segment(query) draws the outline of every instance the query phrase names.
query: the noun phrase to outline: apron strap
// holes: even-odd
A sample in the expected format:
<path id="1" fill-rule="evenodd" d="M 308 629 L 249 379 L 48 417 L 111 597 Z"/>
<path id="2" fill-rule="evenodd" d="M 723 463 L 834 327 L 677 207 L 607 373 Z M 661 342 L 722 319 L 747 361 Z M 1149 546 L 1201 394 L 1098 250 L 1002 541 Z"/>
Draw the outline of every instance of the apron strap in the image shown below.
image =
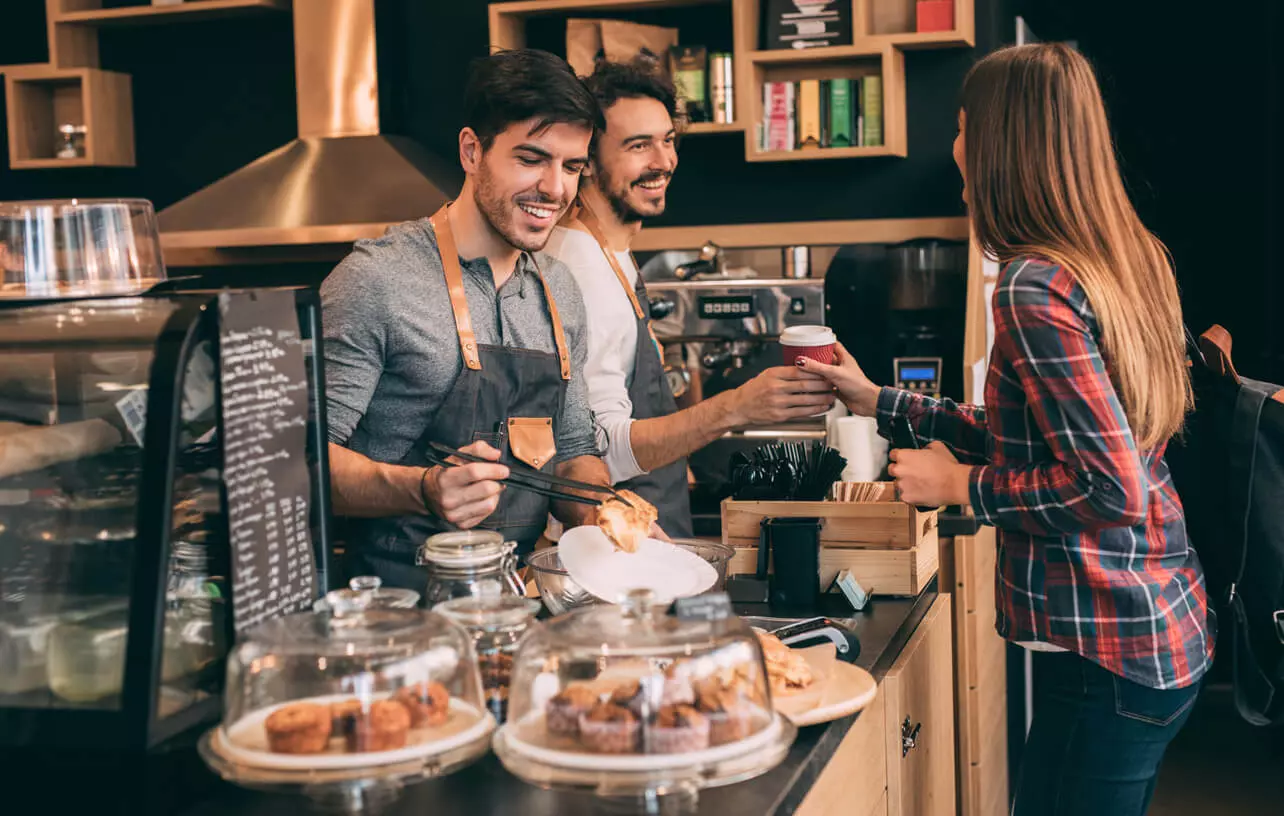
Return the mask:
<path id="1" fill-rule="evenodd" d="M 569 381 L 571 373 L 570 363 L 563 325 L 554 299 L 546 279 L 543 275 L 533 254 L 527 253 L 543 289 L 554 332 L 554 336 L 562 380 Z"/>
<path id="2" fill-rule="evenodd" d="M 590 209 L 584 203 L 580 201 L 575 217 L 585 228 L 598 244 L 625 291 L 635 312 L 636 317 L 640 320 L 644 318 L 643 310 L 632 286 L 628 282 L 627 278 L 614 253 L 608 246 L 601 229 L 600 222 Z"/>
<path id="3" fill-rule="evenodd" d="M 439 211 L 431 217 L 430 221 L 435 233 L 456 326 L 464 365 L 471 370 L 481 370 L 481 362 L 465 294 L 462 271 L 447 212 L 447 205 L 443 205 Z M 554 322 L 560 337 L 560 326 L 554 315 Z"/>

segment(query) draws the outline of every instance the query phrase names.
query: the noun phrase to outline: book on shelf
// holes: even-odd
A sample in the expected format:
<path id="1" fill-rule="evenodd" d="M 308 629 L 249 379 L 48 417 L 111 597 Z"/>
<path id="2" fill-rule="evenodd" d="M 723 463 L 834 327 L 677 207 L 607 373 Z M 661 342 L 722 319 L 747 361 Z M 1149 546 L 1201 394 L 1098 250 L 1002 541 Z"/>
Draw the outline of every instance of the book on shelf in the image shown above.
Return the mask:
<path id="1" fill-rule="evenodd" d="M 863 144 L 867 146 L 881 146 L 883 142 L 882 101 L 882 87 L 881 76 L 867 76 L 862 79 L 862 109 L 864 120 L 863 131 L 864 135 Z"/>
<path id="2" fill-rule="evenodd" d="M 882 86 L 881 77 L 874 75 L 857 79 L 841 78 L 821 78 L 790 82 L 764 82 L 763 87 L 763 119 L 757 125 L 759 151 L 780 151 L 872 146 L 883 146 Z"/>

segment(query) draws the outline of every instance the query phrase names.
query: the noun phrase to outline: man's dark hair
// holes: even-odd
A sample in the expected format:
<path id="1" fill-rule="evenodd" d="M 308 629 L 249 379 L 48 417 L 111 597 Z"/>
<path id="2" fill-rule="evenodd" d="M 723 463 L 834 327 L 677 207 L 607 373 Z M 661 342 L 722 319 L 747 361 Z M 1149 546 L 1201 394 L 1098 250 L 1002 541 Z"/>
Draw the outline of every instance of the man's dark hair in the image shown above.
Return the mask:
<path id="1" fill-rule="evenodd" d="M 536 132 L 554 124 L 581 125 L 595 132 L 605 126 L 601 109 L 568 64 L 562 59 L 548 52 L 534 49 L 500 51 L 472 63 L 464 94 L 465 124 L 476 132 L 484 149 L 489 149 L 497 135 L 514 123 L 536 118 Z"/>
<path id="2" fill-rule="evenodd" d="M 622 99 L 649 98 L 661 102 L 676 126 L 680 124 L 677 106 L 677 97 L 674 87 L 667 77 L 652 63 L 640 59 L 630 63 L 600 61 L 596 63 L 594 72 L 585 79 L 584 83 L 603 112 Z M 599 132 L 605 129 L 605 125 L 595 131 L 591 149 L 595 154 Z"/>

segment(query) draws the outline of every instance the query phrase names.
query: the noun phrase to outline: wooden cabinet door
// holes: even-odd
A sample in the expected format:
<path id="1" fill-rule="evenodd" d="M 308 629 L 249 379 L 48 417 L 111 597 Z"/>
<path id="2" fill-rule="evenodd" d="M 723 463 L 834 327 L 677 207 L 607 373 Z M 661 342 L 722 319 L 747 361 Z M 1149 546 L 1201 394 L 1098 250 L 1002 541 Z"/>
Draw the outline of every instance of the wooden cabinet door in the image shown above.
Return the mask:
<path id="1" fill-rule="evenodd" d="M 887 787 L 887 816 L 956 816 L 953 637 L 951 596 L 943 593 L 935 600 L 903 651 L 883 680 L 886 711 Z"/>

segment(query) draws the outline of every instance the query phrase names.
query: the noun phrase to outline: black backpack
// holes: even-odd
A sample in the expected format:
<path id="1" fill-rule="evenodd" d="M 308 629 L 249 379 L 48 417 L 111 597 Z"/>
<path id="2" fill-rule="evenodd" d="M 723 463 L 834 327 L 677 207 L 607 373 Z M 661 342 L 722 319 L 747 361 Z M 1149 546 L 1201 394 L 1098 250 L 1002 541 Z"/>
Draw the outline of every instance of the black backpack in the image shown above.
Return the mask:
<path id="1" fill-rule="evenodd" d="M 1187 335 L 1196 404 L 1183 433 L 1170 444 L 1167 458 L 1184 507 L 1190 539 L 1205 568 L 1210 604 L 1216 616 L 1218 663 L 1229 661 L 1229 672 L 1240 717 L 1255 725 L 1284 724 L 1284 388 L 1239 376 L 1230 358 L 1231 338 L 1224 328 L 1215 325 L 1197 340 Z"/>

